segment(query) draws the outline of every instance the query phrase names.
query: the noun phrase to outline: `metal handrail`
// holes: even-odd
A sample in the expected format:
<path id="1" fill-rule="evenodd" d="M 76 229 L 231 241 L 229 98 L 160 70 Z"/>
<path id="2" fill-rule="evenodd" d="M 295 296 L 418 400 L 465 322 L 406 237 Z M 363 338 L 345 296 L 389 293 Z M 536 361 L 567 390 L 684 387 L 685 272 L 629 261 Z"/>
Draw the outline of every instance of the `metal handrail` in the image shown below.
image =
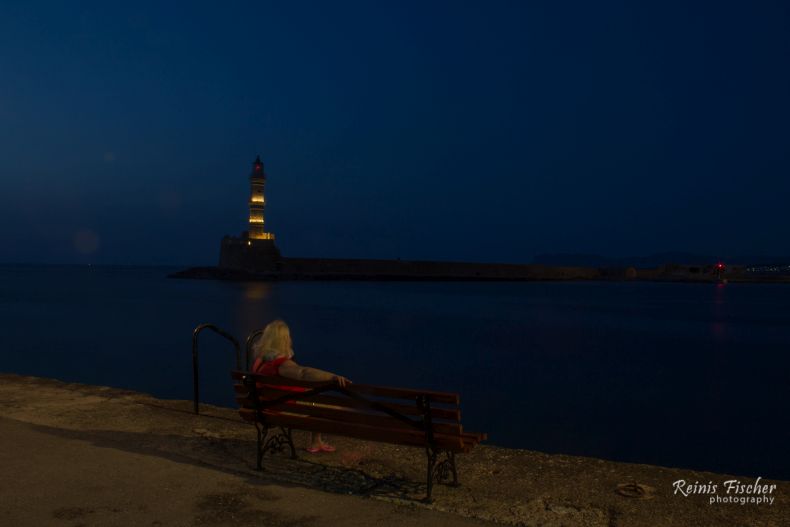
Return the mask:
<path id="1" fill-rule="evenodd" d="M 193 384 L 194 404 L 194 410 L 195 414 L 199 414 L 199 371 L 198 348 L 198 335 L 205 329 L 209 329 L 231 342 L 235 349 L 236 366 L 239 370 L 241 366 L 240 346 L 238 341 L 229 333 L 213 324 L 206 323 L 198 326 L 194 329 L 192 339 Z"/>
<path id="2" fill-rule="evenodd" d="M 252 332 L 247 338 L 245 344 L 245 353 L 246 369 L 249 370 L 251 365 L 250 364 L 250 354 L 253 342 L 258 337 L 263 333 L 265 328 L 262 328 Z"/>

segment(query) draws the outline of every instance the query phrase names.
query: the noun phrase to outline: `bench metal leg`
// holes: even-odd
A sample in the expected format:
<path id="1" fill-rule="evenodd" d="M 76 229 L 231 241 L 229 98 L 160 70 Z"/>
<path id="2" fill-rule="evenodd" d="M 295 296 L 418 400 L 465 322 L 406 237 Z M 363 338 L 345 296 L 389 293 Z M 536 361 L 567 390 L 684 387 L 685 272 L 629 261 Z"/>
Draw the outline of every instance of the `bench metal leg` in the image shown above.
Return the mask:
<path id="1" fill-rule="evenodd" d="M 263 470 L 262 465 L 262 458 L 266 452 L 284 452 L 286 445 L 289 447 L 291 459 L 298 459 L 290 428 L 278 427 L 280 431 L 269 436 L 269 427 L 255 422 L 257 433 L 257 470 Z"/>
<path id="2" fill-rule="evenodd" d="M 436 465 L 437 451 L 429 447 L 426 447 L 427 463 L 427 493 L 425 498 L 423 501 L 430 503 L 432 500 L 433 476 Z"/>
<path id="3" fill-rule="evenodd" d="M 450 466 L 450 470 L 453 478 L 452 482 L 447 484 L 454 487 L 458 487 L 460 484 L 458 480 L 456 465 L 455 460 L 455 452 L 448 452 L 448 461 Z"/>
<path id="4" fill-rule="evenodd" d="M 261 471 L 262 469 L 262 459 L 264 451 L 264 441 L 268 432 L 268 427 L 263 426 L 256 422 L 255 425 L 257 433 L 257 443 L 256 447 L 257 457 L 256 470 Z"/>
<path id="5" fill-rule="evenodd" d="M 455 453 L 450 451 L 445 451 L 426 447 L 427 465 L 427 494 L 424 501 L 428 503 L 432 502 L 432 493 L 434 477 L 437 483 L 444 484 L 455 487 L 459 486 L 455 461 Z M 437 462 L 437 459 L 441 454 L 445 454 L 445 459 Z M 452 475 L 452 482 L 447 481 Z"/>
<path id="6" fill-rule="evenodd" d="M 281 428 L 287 440 L 287 442 L 290 448 L 291 454 L 291 459 L 298 459 L 292 437 L 292 433 L 291 428 Z"/>
<path id="7" fill-rule="evenodd" d="M 284 429 L 286 430 L 288 438 L 288 444 L 291 448 L 291 459 L 299 459 L 299 456 L 296 455 L 296 447 L 294 447 L 294 441 L 292 436 L 291 435 L 291 429 L 289 428 Z"/>

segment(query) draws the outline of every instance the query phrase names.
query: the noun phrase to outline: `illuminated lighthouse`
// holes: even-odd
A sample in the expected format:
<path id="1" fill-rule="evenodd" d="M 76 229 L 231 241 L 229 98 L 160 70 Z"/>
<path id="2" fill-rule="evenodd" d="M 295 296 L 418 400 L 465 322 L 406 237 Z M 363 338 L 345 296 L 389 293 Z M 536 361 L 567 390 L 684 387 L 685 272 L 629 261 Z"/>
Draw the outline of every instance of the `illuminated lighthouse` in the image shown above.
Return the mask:
<path id="1" fill-rule="evenodd" d="M 221 241 L 219 269 L 238 270 L 255 273 L 275 273 L 280 271 L 282 257 L 274 241 L 275 237 L 273 233 L 266 232 L 264 211 L 265 205 L 264 189 L 266 177 L 263 164 L 258 156 L 253 163 L 252 171 L 249 177 L 250 186 L 248 230 L 238 237 L 226 235 Z"/>
<path id="2" fill-rule="evenodd" d="M 274 240 L 274 234 L 265 231 L 265 218 L 264 214 L 265 202 L 264 188 L 266 177 L 263 164 L 257 155 L 250 176 L 250 186 L 251 190 L 249 204 L 249 228 L 248 235 L 250 240 Z"/>

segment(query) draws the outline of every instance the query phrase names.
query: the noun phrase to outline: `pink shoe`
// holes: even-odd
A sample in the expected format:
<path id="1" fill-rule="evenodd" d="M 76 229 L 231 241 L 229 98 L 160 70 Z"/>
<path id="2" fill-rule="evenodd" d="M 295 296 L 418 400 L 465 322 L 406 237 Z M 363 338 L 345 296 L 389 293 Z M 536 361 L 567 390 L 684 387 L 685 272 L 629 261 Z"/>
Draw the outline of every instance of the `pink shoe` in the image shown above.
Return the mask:
<path id="1" fill-rule="evenodd" d="M 322 451 L 322 447 L 309 447 L 304 449 L 310 453 L 314 454 L 318 453 Z"/>
<path id="2" fill-rule="evenodd" d="M 322 444 L 320 448 L 321 451 L 328 452 L 335 452 L 336 450 L 336 448 L 328 444 Z"/>

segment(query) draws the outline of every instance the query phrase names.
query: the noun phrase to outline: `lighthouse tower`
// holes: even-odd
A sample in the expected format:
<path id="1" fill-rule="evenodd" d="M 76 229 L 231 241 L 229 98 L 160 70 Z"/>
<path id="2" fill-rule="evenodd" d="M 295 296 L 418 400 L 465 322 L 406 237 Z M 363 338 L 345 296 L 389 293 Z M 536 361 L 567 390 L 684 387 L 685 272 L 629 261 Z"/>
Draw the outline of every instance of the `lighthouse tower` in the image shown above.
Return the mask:
<path id="1" fill-rule="evenodd" d="M 263 164 L 258 156 L 254 162 L 250 176 L 249 221 L 249 228 L 239 237 L 225 235 L 221 242 L 219 268 L 223 269 L 244 271 L 259 274 L 279 273 L 282 259 L 279 251 L 274 242 L 275 235 L 265 231 L 264 214 L 265 203 L 264 188 L 266 177 Z"/>
<path id="2" fill-rule="evenodd" d="M 251 190 L 249 202 L 249 226 L 248 235 L 250 240 L 274 240 L 274 234 L 265 231 L 264 222 L 265 224 L 264 213 L 265 202 L 264 189 L 266 177 L 263 164 L 257 155 L 250 176 L 250 184 Z"/>

